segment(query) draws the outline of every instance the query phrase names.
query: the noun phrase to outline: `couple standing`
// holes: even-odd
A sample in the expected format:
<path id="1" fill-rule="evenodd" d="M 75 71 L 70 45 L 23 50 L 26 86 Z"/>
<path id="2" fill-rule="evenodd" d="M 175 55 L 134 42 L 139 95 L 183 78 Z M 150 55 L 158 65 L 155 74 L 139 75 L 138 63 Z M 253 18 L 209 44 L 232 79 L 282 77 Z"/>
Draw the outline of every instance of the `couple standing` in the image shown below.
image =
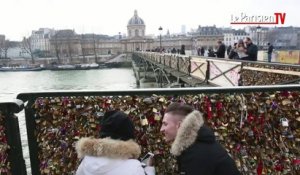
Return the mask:
<path id="1" fill-rule="evenodd" d="M 226 151 L 215 139 L 214 133 L 204 124 L 204 120 L 201 113 L 188 105 L 179 103 L 173 103 L 166 108 L 160 131 L 164 134 L 165 140 L 171 144 L 171 152 L 177 159 L 179 174 L 184 175 L 236 175 L 240 174 L 233 160 Z M 156 174 L 151 160 L 148 164 L 144 169 L 141 164 L 137 159 L 140 156 L 141 150 L 138 144 L 133 141 L 134 137 L 134 125 L 129 119 L 127 115 L 122 112 L 116 111 L 112 111 L 106 113 L 100 123 L 101 127 L 100 139 L 84 138 L 80 139 L 76 146 L 76 149 L 79 157 L 83 159 L 75 175 L 149 175 Z"/>

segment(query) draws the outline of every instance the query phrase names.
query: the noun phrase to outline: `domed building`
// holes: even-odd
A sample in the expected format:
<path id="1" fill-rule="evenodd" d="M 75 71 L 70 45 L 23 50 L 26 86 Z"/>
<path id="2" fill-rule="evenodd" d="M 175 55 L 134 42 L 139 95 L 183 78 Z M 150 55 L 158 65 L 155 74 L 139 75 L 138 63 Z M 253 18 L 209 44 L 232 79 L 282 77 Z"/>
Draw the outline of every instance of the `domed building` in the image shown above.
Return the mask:
<path id="1" fill-rule="evenodd" d="M 127 30 L 127 38 L 122 40 L 122 50 L 125 50 L 126 52 L 130 52 L 138 50 L 147 50 L 151 48 L 151 43 L 155 42 L 154 41 L 152 38 L 148 38 L 145 36 L 145 32 L 146 26 L 144 20 L 138 16 L 138 13 L 136 9 L 134 12 L 134 16 L 128 21 Z"/>
<path id="2" fill-rule="evenodd" d="M 127 27 L 128 34 L 128 38 L 132 38 L 143 37 L 145 36 L 145 24 L 143 20 L 138 16 L 137 11 L 137 10 L 134 11 L 134 15 L 129 21 Z"/>

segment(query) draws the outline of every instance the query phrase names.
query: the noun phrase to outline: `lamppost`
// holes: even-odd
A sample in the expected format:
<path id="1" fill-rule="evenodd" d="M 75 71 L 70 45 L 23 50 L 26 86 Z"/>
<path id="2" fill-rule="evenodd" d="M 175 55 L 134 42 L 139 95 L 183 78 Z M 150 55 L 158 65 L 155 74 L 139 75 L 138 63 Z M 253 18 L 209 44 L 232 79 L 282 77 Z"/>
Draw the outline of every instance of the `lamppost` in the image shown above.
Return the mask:
<path id="1" fill-rule="evenodd" d="M 163 28 L 160 26 L 158 29 L 160 33 L 160 53 L 162 50 L 162 42 L 161 44 L 162 40 L 161 42 L 161 36 Z"/>
<path id="2" fill-rule="evenodd" d="M 259 35 L 261 31 L 261 27 L 259 26 L 258 25 L 256 29 L 257 35 L 257 46 L 259 50 L 259 39 L 260 41 Z"/>
<path id="3" fill-rule="evenodd" d="M 192 54 L 197 55 L 198 55 L 198 49 L 197 51 L 198 48 L 197 39 L 193 38 L 195 39 L 192 39 L 192 52 L 195 52 Z"/>
<path id="4" fill-rule="evenodd" d="M 121 40 L 121 32 L 117 33 L 119 34 L 119 40 Z"/>

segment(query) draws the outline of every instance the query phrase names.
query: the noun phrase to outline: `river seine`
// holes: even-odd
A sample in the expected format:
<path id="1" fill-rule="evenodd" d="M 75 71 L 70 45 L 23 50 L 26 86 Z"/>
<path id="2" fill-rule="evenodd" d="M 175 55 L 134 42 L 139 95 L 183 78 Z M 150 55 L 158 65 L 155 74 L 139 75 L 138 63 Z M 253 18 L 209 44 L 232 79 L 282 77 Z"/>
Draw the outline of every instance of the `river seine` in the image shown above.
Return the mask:
<path id="1" fill-rule="evenodd" d="M 0 72 L 0 97 L 1 101 L 5 100 L 9 100 L 16 97 L 18 93 L 26 92 L 30 92 L 60 90 L 114 90 L 131 89 L 136 88 L 136 81 L 134 75 L 133 70 L 128 68 L 116 68 L 114 69 L 105 69 L 83 70 L 61 71 L 49 71 L 27 72 Z"/>

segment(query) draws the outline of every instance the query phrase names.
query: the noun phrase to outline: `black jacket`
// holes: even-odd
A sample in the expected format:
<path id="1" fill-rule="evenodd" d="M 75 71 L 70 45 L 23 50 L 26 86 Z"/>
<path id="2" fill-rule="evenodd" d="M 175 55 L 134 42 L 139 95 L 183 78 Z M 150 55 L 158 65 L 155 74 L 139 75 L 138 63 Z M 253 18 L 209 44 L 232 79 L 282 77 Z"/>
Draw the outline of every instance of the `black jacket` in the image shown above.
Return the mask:
<path id="1" fill-rule="evenodd" d="M 231 49 L 231 50 L 228 56 L 229 59 L 239 59 L 239 55 L 238 54 L 235 50 L 236 49 Z"/>
<path id="2" fill-rule="evenodd" d="M 247 48 L 246 54 L 249 56 L 242 59 L 244 60 L 255 61 L 257 61 L 257 59 L 258 47 L 252 43 L 248 44 L 246 50 Z"/>
<path id="3" fill-rule="evenodd" d="M 207 126 L 203 125 L 203 120 L 202 116 L 198 111 L 194 111 L 186 117 L 182 123 L 171 149 L 171 153 L 177 157 L 179 172 L 180 175 L 241 175 L 237 168 L 234 161 L 228 154 L 224 148 L 217 142 L 216 142 L 214 134 Z"/>
<path id="4" fill-rule="evenodd" d="M 216 56 L 214 52 L 212 51 L 208 51 L 208 57 L 215 57 Z"/>
<path id="5" fill-rule="evenodd" d="M 217 57 L 220 58 L 225 58 L 225 53 L 226 49 L 224 44 L 221 44 L 216 52 Z"/>
<path id="6" fill-rule="evenodd" d="M 266 53 L 271 54 L 272 54 L 273 50 L 273 45 L 270 45 L 268 48 L 268 52 Z"/>

